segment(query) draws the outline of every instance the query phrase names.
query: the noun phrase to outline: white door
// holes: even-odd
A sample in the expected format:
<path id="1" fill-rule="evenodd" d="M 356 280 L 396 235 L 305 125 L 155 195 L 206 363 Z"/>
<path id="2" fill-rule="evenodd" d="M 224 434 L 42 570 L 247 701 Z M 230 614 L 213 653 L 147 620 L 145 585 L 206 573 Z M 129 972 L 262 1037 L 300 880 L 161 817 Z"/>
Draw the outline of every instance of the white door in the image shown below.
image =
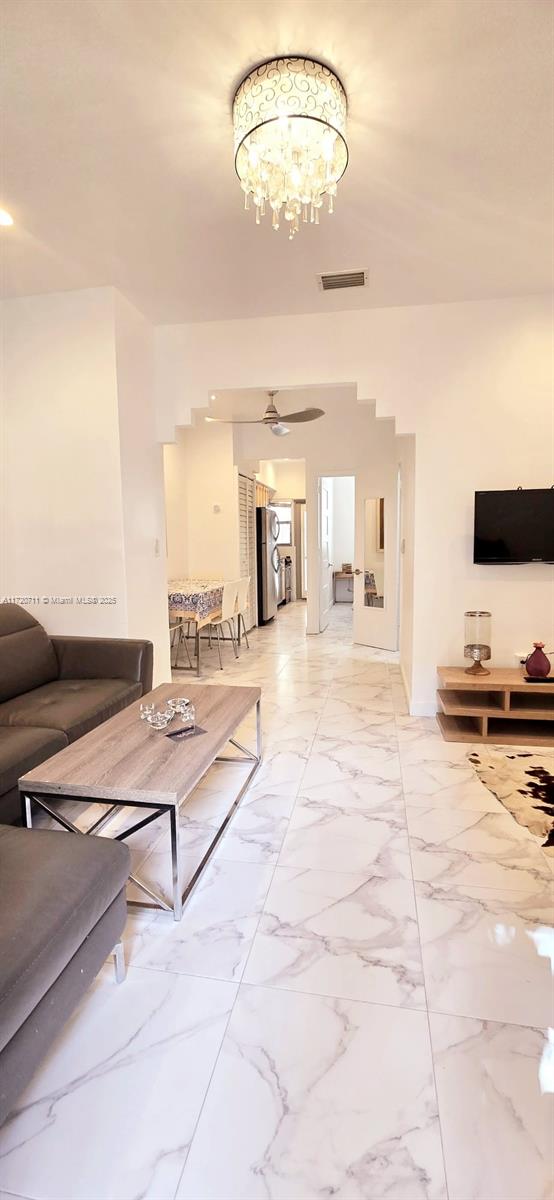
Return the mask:
<path id="1" fill-rule="evenodd" d="M 353 630 L 355 643 L 391 650 L 398 649 L 398 489 L 397 470 L 389 467 L 380 474 L 361 472 L 356 473 Z"/>
<path id="2" fill-rule="evenodd" d="M 307 599 L 308 558 L 307 515 L 307 508 L 306 503 L 303 503 L 301 511 L 301 595 L 303 599 Z"/>
<path id="3" fill-rule="evenodd" d="M 322 477 L 319 481 L 319 531 L 320 561 L 320 603 L 319 608 L 320 618 L 319 627 L 321 633 L 327 628 L 333 599 L 332 584 L 331 542 L 332 532 L 332 508 L 331 481 Z"/>

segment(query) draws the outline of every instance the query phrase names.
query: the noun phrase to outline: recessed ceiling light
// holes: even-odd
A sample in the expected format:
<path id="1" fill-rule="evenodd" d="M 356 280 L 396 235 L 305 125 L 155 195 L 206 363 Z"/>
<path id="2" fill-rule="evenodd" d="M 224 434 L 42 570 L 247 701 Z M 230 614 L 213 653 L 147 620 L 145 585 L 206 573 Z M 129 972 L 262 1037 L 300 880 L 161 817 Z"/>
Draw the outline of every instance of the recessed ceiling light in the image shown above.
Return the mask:
<path id="1" fill-rule="evenodd" d="M 215 393 L 210 395 L 210 400 L 213 401 L 215 401 L 216 397 Z"/>
<path id="2" fill-rule="evenodd" d="M 14 222 L 10 214 L 4 209 L 0 209 L 0 226 L 12 226 Z"/>

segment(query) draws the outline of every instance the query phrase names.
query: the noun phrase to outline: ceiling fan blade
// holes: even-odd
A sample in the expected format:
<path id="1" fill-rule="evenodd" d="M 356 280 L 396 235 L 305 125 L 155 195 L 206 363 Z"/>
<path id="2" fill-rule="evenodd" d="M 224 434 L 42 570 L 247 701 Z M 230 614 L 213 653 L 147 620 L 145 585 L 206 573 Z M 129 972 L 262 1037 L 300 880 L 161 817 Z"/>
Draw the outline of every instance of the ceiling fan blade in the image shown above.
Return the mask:
<path id="1" fill-rule="evenodd" d="M 276 422 L 270 426 L 271 432 L 276 436 L 284 436 L 290 433 L 290 430 L 281 422 Z"/>
<path id="2" fill-rule="evenodd" d="M 283 420 L 292 423 L 302 423 L 312 421 L 319 418 L 324 415 L 324 410 L 317 408 L 309 408 L 295 413 L 283 414 Z"/>
<path id="3" fill-rule="evenodd" d="M 263 420 L 253 420 L 231 419 L 220 418 L 211 416 L 205 416 L 205 421 L 212 423 L 241 424 L 263 424 Z"/>

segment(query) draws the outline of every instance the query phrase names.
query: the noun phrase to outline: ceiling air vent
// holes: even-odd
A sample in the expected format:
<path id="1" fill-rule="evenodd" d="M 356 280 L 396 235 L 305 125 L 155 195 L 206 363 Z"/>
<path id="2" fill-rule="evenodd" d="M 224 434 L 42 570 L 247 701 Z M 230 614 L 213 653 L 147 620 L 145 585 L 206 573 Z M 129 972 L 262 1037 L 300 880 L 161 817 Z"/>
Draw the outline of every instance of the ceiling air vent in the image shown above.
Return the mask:
<path id="1" fill-rule="evenodd" d="M 323 274 L 319 277 L 321 289 L 325 291 L 330 290 L 358 287 L 365 287 L 367 272 L 363 270 L 354 271 L 330 274 Z"/>

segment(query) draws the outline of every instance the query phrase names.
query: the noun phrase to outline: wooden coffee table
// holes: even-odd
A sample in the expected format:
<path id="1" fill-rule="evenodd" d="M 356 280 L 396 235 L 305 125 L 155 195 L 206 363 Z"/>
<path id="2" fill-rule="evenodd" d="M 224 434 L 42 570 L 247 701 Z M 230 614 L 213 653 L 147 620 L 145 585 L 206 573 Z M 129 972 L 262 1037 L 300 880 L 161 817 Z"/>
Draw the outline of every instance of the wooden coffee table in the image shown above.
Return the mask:
<path id="1" fill-rule="evenodd" d="M 109 809 L 84 832 L 89 835 L 98 834 L 124 807 L 153 810 L 116 836 L 116 840 L 125 840 L 163 814 L 168 814 L 170 827 L 173 888 L 173 903 L 169 904 L 135 875 L 129 877 L 152 902 L 145 905 L 172 910 L 176 921 L 181 918 L 183 906 L 212 855 L 226 827 L 260 767 L 262 753 L 261 734 L 261 691 L 259 687 L 204 685 L 163 684 L 19 779 L 24 824 L 31 828 L 33 802 L 64 828 L 79 834 L 83 832 L 67 818 L 53 809 L 49 800 L 63 799 L 104 802 Z M 186 888 L 182 888 L 179 846 L 179 810 L 214 762 L 251 763 L 251 769 Z M 196 708 L 196 723 L 207 732 L 177 742 L 165 735 L 178 726 L 178 715 L 164 732 L 153 730 L 146 721 L 140 720 L 140 704 L 149 701 L 159 705 L 169 698 L 180 696 L 185 692 Z M 256 712 L 256 750 L 252 751 L 239 743 L 233 734 L 255 706 Z M 221 754 L 229 742 L 240 755 Z"/>

